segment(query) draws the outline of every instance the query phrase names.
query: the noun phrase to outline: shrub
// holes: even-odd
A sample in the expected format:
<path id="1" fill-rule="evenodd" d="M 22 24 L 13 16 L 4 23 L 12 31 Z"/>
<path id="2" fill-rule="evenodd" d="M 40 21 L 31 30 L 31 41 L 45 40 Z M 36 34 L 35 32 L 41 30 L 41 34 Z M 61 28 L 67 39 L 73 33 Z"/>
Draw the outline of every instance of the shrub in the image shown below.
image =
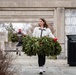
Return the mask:
<path id="1" fill-rule="evenodd" d="M 0 75 L 14 75 L 14 70 L 12 70 L 10 69 L 12 65 L 11 62 L 13 60 L 11 56 L 10 58 L 8 55 L 8 53 L 3 54 L 1 50 L 0 51 Z"/>

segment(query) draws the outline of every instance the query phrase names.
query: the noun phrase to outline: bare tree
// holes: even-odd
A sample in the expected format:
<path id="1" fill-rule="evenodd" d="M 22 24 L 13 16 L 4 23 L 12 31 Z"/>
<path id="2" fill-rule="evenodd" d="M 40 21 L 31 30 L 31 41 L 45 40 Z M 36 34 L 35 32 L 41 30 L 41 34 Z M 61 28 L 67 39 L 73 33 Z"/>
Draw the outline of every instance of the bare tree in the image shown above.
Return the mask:
<path id="1" fill-rule="evenodd" d="M 11 22 L 10 24 L 6 26 L 5 24 L 5 28 L 8 32 L 8 40 L 11 41 L 11 37 L 15 31 L 15 28 L 14 30 L 13 26 Z"/>
<path id="2" fill-rule="evenodd" d="M 11 68 L 12 64 L 11 63 L 13 59 L 11 55 L 10 57 L 8 53 L 3 54 L 1 50 L 0 51 L 0 75 L 14 75 L 15 72 L 14 69 L 12 71 Z"/>

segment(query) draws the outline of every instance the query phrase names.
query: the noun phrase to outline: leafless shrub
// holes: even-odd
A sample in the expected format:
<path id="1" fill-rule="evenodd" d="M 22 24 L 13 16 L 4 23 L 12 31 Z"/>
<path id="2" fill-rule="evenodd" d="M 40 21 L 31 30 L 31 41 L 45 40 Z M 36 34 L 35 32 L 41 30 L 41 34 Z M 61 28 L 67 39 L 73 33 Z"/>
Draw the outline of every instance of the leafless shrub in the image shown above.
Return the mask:
<path id="1" fill-rule="evenodd" d="M 11 63 L 13 59 L 12 56 L 11 56 L 7 53 L 3 54 L 1 50 L 0 51 L 0 75 L 14 75 L 15 72 L 13 68 L 11 70 L 12 64 L 13 63 Z"/>

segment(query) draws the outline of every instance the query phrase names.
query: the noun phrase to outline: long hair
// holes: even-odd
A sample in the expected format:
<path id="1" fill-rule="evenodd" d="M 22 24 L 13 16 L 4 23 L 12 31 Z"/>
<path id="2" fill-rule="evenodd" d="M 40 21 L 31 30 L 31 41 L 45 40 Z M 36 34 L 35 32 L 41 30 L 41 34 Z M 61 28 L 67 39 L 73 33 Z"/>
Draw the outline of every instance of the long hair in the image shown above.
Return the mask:
<path id="1" fill-rule="evenodd" d="M 39 19 L 42 20 L 44 23 L 44 27 L 48 28 L 48 25 L 45 19 L 41 18 Z"/>

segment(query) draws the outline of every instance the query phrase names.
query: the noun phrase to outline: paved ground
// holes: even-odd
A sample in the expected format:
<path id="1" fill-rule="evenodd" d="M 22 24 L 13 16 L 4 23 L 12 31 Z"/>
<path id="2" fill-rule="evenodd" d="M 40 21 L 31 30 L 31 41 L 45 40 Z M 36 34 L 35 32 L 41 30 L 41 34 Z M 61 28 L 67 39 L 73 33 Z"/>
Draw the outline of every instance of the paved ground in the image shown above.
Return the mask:
<path id="1" fill-rule="evenodd" d="M 15 58 L 12 62 L 15 67 L 15 68 L 17 71 L 16 75 L 39 75 L 39 68 L 37 63 L 38 59 L 37 61 L 37 56 L 31 56 L 33 57 L 26 56 L 26 55 L 22 53 L 22 54 L 23 55 L 19 56 L 14 53 L 13 54 L 14 59 Z M 53 59 L 47 59 L 46 62 L 45 67 L 44 67 L 46 71 L 43 75 L 76 75 L 76 68 L 74 65 L 73 67 L 68 65 L 67 62 L 67 60 L 63 59 L 51 60 Z"/>

